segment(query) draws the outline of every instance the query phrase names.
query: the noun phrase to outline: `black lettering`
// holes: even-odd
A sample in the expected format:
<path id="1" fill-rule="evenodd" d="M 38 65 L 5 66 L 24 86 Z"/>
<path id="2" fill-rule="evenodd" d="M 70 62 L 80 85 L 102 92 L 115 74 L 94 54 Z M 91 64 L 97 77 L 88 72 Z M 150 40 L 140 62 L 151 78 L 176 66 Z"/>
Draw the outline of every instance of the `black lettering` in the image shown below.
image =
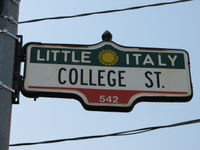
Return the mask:
<path id="1" fill-rule="evenodd" d="M 148 71 L 146 73 L 145 71 L 145 76 L 149 81 L 149 83 L 145 83 L 145 86 L 148 88 L 152 88 L 153 86 L 153 82 L 151 78 L 150 77 L 152 74 L 152 72 Z"/>
<path id="2" fill-rule="evenodd" d="M 119 86 L 124 87 L 126 87 L 126 84 L 122 84 L 122 80 L 124 79 L 123 73 L 124 74 L 127 72 L 125 71 L 119 71 L 118 74 L 119 82 Z"/>
<path id="3" fill-rule="evenodd" d="M 84 73 L 82 68 L 81 71 L 81 85 L 88 85 L 88 83 L 84 83 Z"/>
<path id="4" fill-rule="evenodd" d="M 96 86 L 98 84 L 92 83 L 92 69 L 90 69 L 89 72 L 89 84 L 92 86 Z"/>
<path id="5" fill-rule="evenodd" d="M 67 71 L 67 69 L 66 68 L 60 68 L 58 72 L 58 82 L 61 84 L 65 84 L 66 82 L 66 80 L 62 80 L 61 75 L 62 77 L 62 73 L 63 71 Z"/>
<path id="6" fill-rule="evenodd" d="M 161 72 L 154 72 L 155 76 L 156 74 L 157 83 L 157 87 L 160 88 L 160 78 Z"/>
<path id="7" fill-rule="evenodd" d="M 72 68 L 69 72 L 69 80 L 70 84 L 74 85 L 77 84 L 78 80 L 78 71 L 74 68 Z"/>
<path id="8" fill-rule="evenodd" d="M 102 74 L 103 73 L 105 73 L 105 70 L 98 70 L 98 85 L 100 86 L 104 86 L 106 85 L 102 83 L 102 79 L 104 78 Z"/>
<path id="9" fill-rule="evenodd" d="M 116 84 L 116 79 L 112 78 L 111 80 L 111 74 L 115 74 L 115 71 L 111 70 L 109 72 L 108 70 L 107 78 L 109 87 L 110 86 L 115 86 Z"/>

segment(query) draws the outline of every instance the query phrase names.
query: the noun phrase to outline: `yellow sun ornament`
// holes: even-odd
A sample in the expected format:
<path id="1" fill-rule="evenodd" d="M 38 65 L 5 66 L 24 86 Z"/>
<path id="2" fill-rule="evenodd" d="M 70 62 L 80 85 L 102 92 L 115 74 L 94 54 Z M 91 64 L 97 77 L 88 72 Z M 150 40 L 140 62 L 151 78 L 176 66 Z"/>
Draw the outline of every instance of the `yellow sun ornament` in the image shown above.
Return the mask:
<path id="1" fill-rule="evenodd" d="M 115 65 L 118 61 L 118 57 L 117 53 L 111 50 L 103 50 L 99 53 L 98 58 L 101 64 L 108 66 L 110 66 Z"/>

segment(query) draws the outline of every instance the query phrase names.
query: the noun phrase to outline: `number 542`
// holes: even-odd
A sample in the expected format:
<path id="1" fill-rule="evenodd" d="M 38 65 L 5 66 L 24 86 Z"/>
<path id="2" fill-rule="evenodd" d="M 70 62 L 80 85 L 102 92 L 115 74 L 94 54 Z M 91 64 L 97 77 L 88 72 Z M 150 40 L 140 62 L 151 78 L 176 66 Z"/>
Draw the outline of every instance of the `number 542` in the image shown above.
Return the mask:
<path id="1" fill-rule="evenodd" d="M 99 98 L 99 102 L 102 103 L 115 103 L 115 104 L 119 103 L 118 98 L 118 96 L 110 96 L 100 95 Z"/>

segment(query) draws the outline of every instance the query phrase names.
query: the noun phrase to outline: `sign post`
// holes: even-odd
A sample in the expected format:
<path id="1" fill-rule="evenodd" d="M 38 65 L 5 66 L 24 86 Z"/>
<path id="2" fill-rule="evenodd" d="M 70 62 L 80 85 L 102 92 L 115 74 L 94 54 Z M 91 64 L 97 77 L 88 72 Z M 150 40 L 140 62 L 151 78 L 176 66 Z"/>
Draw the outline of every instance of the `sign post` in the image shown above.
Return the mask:
<path id="1" fill-rule="evenodd" d="M 189 60 L 187 52 L 183 50 L 149 48 L 127 47 L 121 46 L 109 40 L 93 45 L 68 45 L 33 43 L 29 43 L 25 46 L 26 52 L 26 61 L 24 85 L 23 93 L 27 96 L 32 97 L 38 96 L 57 97 L 65 97 L 78 99 L 86 109 L 91 110 L 120 111 L 131 111 L 135 104 L 142 101 L 159 102 L 182 102 L 189 101 L 192 96 L 192 91 L 189 67 Z"/>
<path id="2" fill-rule="evenodd" d="M 18 23 L 19 9 L 19 5 L 20 1 L 2 0 L 0 0 L 0 150 L 9 150 L 10 132 L 11 121 L 12 107 L 12 99 L 14 91 L 12 88 L 13 88 L 13 83 L 14 83 L 13 79 L 14 69 L 14 60 L 15 56 L 16 42 L 18 41 L 17 34 L 18 26 L 17 21 Z"/>

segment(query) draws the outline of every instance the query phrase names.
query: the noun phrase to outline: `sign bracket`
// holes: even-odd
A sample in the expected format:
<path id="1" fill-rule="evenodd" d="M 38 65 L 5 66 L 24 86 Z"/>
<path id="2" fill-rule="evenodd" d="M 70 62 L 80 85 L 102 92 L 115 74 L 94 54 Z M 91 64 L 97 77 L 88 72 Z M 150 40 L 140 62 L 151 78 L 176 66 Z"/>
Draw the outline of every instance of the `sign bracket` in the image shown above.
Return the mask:
<path id="1" fill-rule="evenodd" d="M 17 35 L 18 39 L 19 40 L 16 40 L 15 56 L 14 70 L 13 75 L 13 88 L 15 91 L 12 95 L 12 103 L 15 104 L 19 104 L 19 95 L 21 82 L 23 77 L 20 75 L 21 67 L 21 62 L 24 62 L 24 52 L 22 47 L 23 41 L 23 36 L 21 35 Z"/>
<path id="2" fill-rule="evenodd" d="M 15 93 L 15 90 L 5 84 L 1 81 L 0 82 L 0 86 L 5 89 L 13 93 Z"/>

